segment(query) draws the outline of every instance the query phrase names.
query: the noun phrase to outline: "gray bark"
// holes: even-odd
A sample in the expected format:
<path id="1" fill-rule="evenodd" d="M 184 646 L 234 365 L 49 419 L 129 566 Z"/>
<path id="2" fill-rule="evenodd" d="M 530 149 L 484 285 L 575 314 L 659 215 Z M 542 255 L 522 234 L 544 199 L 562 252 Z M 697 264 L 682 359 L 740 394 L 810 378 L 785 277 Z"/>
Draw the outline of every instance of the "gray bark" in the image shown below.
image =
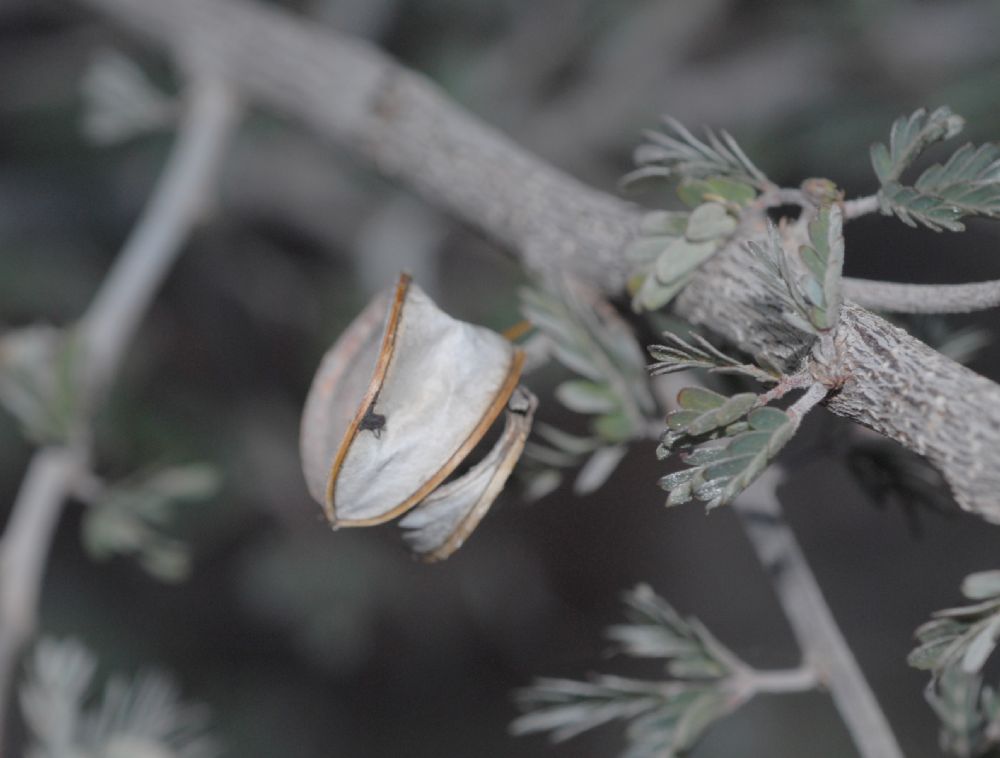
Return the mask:
<path id="1" fill-rule="evenodd" d="M 182 66 L 205 70 L 228 81 L 253 100 L 297 119 L 319 133 L 369 158 L 382 172 L 399 178 L 432 203 L 485 231 L 536 269 L 576 274 L 610 293 L 620 292 L 627 273 L 622 251 L 634 233 L 639 212 L 622 201 L 588 187 L 545 164 L 450 102 L 430 80 L 403 68 L 371 46 L 328 30 L 314 29 L 287 12 L 241 0 L 81 0 L 130 29 L 173 51 Z M 874 429 L 924 455 L 942 471 L 962 507 L 1000 523 L 1000 387 L 943 356 L 874 315 L 851 305 L 844 309 L 838 334 L 843 346 L 844 385 L 828 404 L 830 410 Z M 676 303 L 678 314 L 730 338 L 748 351 L 788 359 L 798 354 L 802 346 L 774 317 L 747 276 L 742 249 L 732 247 L 708 263 Z"/>

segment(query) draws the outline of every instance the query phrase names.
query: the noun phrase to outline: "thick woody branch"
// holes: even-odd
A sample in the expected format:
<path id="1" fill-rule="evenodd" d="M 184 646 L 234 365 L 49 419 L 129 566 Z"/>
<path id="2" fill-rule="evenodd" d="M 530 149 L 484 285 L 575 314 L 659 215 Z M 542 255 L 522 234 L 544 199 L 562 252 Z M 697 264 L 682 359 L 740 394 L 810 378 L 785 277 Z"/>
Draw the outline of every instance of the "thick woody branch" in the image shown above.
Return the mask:
<path id="1" fill-rule="evenodd" d="M 534 268 L 575 274 L 612 293 L 621 291 L 627 273 L 622 251 L 635 231 L 639 211 L 613 197 L 596 191 L 545 164 L 450 102 L 430 80 L 403 68 L 371 46 L 330 31 L 310 27 L 288 12 L 243 0 L 81 0 L 174 52 L 185 65 L 207 66 L 260 103 L 293 116 L 321 134 L 366 156 L 382 171 L 410 185 L 427 200 L 487 232 Z M 843 353 L 844 384 L 827 405 L 833 412 L 865 424 L 927 456 L 946 476 L 960 505 L 991 520 L 1000 520 L 1000 388 L 856 306 L 847 306 L 839 330 Z M 745 251 L 734 246 L 709 262 L 677 301 L 678 314 L 729 337 L 746 350 L 791 360 L 801 353 L 800 339 L 786 330 L 747 278 Z"/>
<path id="2" fill-rule="evenodd" d="M 212 184 L 238 111 L 225 84 L 209 80 L 195 82 L 190 107 L 181 125 L 176 146 L 148 204 L 107 278 L 81 321 L 83 368 L 79 390 L 88 409 L 99 400 L 115 373 L 125 349 L 202 210 L 205 190 Z M 89 454 L 89 431 L 82 427 L 65 446 L 43 448 L 34 454 L 0 542 L 0 748 L 2 752 L 9 697 L 19 656 L 34 631 L 38 601 L 49 547 L 66 499 L 85 471 Z"/>

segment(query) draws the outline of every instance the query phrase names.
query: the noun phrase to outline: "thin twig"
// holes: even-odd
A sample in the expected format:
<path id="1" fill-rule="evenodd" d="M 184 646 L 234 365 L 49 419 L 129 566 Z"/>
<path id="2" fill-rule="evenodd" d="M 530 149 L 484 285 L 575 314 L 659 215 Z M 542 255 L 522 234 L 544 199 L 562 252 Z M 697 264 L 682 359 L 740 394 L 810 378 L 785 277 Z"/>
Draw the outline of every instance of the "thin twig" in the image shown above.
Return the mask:
<path id="1" fill-rule="evenodd" d="M 848 278 L 843 279 L 844 295 L 862 307 L 897 313 L 925 313 L 930 314 L 953 313 L 966 313 L 1000 306 L 1000 280 L 948 285 L 909 284 Z"/>
<path id="2" fill-rule="evenodd" d="M 143 214 L 127 240 L 120 255 L 82 320 L 83 362 L 80 390 L 89 409 L 102 396 L 143 316 L 199 216 L 206 191 L 211 187 L 239 110 L 227 87 L 217 81 L 195 80 L 189 108 L 180 127 L 175 147 Z M 38 601 L 48 550 L 64 504 L 78 474 L 85 470 L 89 451 L 88 434 L 84 428 L 67 445 L 43 448 L 35 453 L 12 509 L 7 527 L 0 541 L 0 747 L 2 751 L 9 698 L 19 655 L 34 631 Z"/>
<path id="3" fill-rule="evenodd" d="M 785 520 L 776 492 L 783 475 L 778 466 L 771 466 L 734 505 L 757 556 L 766 570 L 805 659 L 819 671 L 857 747 L 862 758 L 903 758 L 903 754 L 881 709 L 857 662 L 849 648 L 791 529 Z"/>

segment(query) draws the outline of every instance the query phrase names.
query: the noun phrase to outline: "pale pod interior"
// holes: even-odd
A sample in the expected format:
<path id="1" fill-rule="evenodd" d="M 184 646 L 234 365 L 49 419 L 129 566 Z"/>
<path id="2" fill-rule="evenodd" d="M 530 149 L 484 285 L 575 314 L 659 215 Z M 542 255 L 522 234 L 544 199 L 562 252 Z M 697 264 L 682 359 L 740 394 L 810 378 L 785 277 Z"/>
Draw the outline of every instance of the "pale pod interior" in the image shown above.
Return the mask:
<path id="1" fill-rule="evenodd" d="M 465 540 L 451 536 L 460 530 L 466 537 L 499 492 L 520 454 L 534 410 L 534 398 L 523 389 L 513 398 L 524 357 L 507 339 L 490 330 L 453 319 L 441 311 L 425 293 L 403 276 L 394 291 L 378 294 L 324 356 L 306 402 L 301 435 L 303 466 L 310 493 L 320 502 L 334 527 L 377 524 L 402 514 L 426 499 L 423 515 L 407 522 L 416 551 L 442 558 Z M 492 451 L 464 476 L 428 498 L 461 463 L 506 407 L 506 428 Z M 424 530 L 434 521 L 433 538 Z"/>

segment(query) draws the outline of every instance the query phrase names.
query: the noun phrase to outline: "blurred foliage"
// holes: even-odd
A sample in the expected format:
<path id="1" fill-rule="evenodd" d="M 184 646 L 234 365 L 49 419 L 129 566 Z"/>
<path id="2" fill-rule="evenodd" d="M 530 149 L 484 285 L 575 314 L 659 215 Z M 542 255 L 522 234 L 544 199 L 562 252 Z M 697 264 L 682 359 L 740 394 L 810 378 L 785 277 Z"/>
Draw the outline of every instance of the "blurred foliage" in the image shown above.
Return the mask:
<path id="1" fill-rule="evenodd" d="M 133 555 L 147 572 L 163 581 L 179 581 L 188 577 L 190 570 L 190 556 L 188 548 L 183 542 L 164 533 L 174 519 L 174 510 L 188 502 L 209 499 L 218 491 L 220 484 L 218 472 L 204 465 L 190 465 L 185 467 L 174 467 L 136 476 L 111 485 L 95 484 L 95 491 L 87 493 L 88 506 L 82 522 L 82 535 L 85 547 L 94 559 L 105 560 L 116 554 Z"/>
<path id="2" fill-rule="evenodd" d="M 108 681 L 98 705 L 88 705 L 97 663 L 91 652 L 75 640 L 42 639 L 35 647 L 26 678 L 19 691 L 21 707 L 34 739 L 26 754 L 30 758 L 72 758 L 88 756 L 107 758 L 213 758 L 220 754 L 219 746 L 207 733 L 208 714 L 204 707 L 181 703 L 177 686 L 163 674 L 149 672 L 137 675 L 131 682 L 116 676 Z"/>
<path id="3" fill-rule="evenodd" d="M 518 735 L 549 731 L 553 740 L 560 742 L 617 719 L 627 721 L 625 758 L 671 758 L 690 751 L 708 727 L 740 705 L 744 698 L 733 683 L 746 669 L 697 619 L 682 617 L 647 585 L 640 585 L 624 595 L 629 622 L 609 628 L 607 634 L 623 654 L 637 658 L 662 659 L 668 679 L 659 681 L 640 680 L 608 675 L 593 676 L 586 682 L 557 679 L 540 679 L 532 686 L 517 693 L 518 704 L 526 713 L 512 723 L 511 732 Z"/>
<path id="4" fill-rule="evenodd" d="M 36 325 L 10 331 L 0 337 L 0 404 L 20 422 L 24 435 L 35 444 L 57 443 L 65 441 L 77 426 L 81 411 L 77 388 L 79 383 L 78 367 L 80 347 L 71 330 L 61 330 L 50 327 Z"/>
<path id="5" fill-rule="evenodd" d="M 568 282 L 553 292 L 524 288 L 521 292 L 521 309 L 524 316 L 538 331 L 548 350 L 560 364 L 581 377 L 561 382 L 554 390 L 554 397 L 570 411 L 588 416 L 589 435 L 585 437 L 571 434 L 547 424 L 539 424 L 535 435 L 545 441 L 534 441 L 525 446 L 526 465 L 522 474 L 529 498 L 538 498 L 557 488 L 562 478 L 561 469 L 579 467 L 572 490 L 579 495 L 595 491 L 608 479 L 625 455 L 628 442 L 645 439 L 650 415 L 657 409 L 650 389 L 642 352 L 630 327 L 599 294 Z"/>
<path id="6" fill-rule="evenodd" d="M 911 666 L 931 672 L 932 678 L 925 691 L 928 701 L 941 720 L 940 744 L 945 751 L 960 758 L 977 758 L 1000 746 L 1000 700 L 994 687 L 983 684 L 983 673 L 987 663 L 994 654 L 1000 637 L 1000 570 L 989 570 L 968 575 L 962 583 L 961 592 L 971 604 L 939 611 L 915 632 L 919 644 L 907 658 Z"/>
<path id="7" fill-rule="evenodd" d="M 757 636 L 753 653 L 768 657 L 785 648 L 783 622 L 744 605 L 749 589 L 713 579 L 750 560 L 724 520 L 658 512 L 659 491 L 626 459 L 613 486 L 585 501 L 554 497 L 529 510 L 508 502 L 475 549 L 446 566 L 422 568 L 374 535 L 329 534 L 304 490 L 295 459 L 298 409 L 320 354 L 378 286 L 376 258 L 397 269 L 424 244 L 422 283 L 450 312 L 501 329 L 517 321 L 519 273 L 503 255 L 466 229 L 447 222 L 433 239 L 405 218 L 383 212 L 400 197 L 399 190 L 283 119 L 255 111 L 236 142 L 221 196 L 158 300 L 98 421 L 97 459 L 111 481 L 158 461 L 206 461 L 221 471 L 225 487 L 210 504 L 177 509 L 172 520 L 191 548 L 191 581 L 163 587 L 123 562 L 95 566 L 80 548 L 76 510 L 55 544 L 42 607 L 43 630 L 84 631 L 101 660 L 129 669 L 146 660 L 165 661 L 197 699 L 210 702 L 231 754 L 245 756 L 510 756 L 605 756 L 618 744 L 588 733 L 564 749 L 509 740 L 507 690 L 540 670 L 577 670 L 593 657 L 589 641 L 610 616 L 619 587 L 653 576 L 670 597 L 728 590 L 711 620 Z M 774 181 L 828 174 L 851 194 L 877 190 L 865 150 L 899 113 L 946 101 L 969 119 L 970 140 L 1000 134 L 998 16 L 994 0 L 758 3 L 692 0 L 533 3 L 520 0 L 298 0 L 286 3 L 316 20 L 362 34 L 444 85 L 458 100 L 571 173 L 612 192 L 640 133 L 666 111 L 691 124 L 726 128 Z M 129 94 L 110 111 L 124 124 L 163 125 L 179 79 L 166 59 L 102 19 L 70 5 L 12 0 L 0 12 L 0 325 L 4 338 L 39 322 L 64 326 L 81 315 L 147 195 L 170 142 L 167 132 L 135 132 L 128 141 L 95 146 L 81 130 L 93 104 L 83 85 L 107 49 L 123 51 L 138 69 L 111 83 Z M 993 533 L 969 518 L 929 531 L 903 564 L 894 553 L 872 574 L 863 560 L 843 565 L 846 548 L 881 556 L 895 526 L 850 508 L 838 471 L 815 474 L 830 485 L 795 510 L 813 537 L 818 570 L 902 729 L 907 756 L 932 758 L 935 728 L 903 670 L 898 649 L 931 587 L 943 594 L 995 549 Z M 996 233 L 968 224 L 977 253 L 950 256 L 947 239 L 910 237 L 903 224 L 863 221 L 849 232 L 847 265 L 855 273 L 923 281 L 996 277 Z M 751 728 L 735 717 L 707 736 L 695 755 L 842 757 L 847 749 L 823 699 L 791 711 L 778 702 L 756 709 Z M 30 450 L 7 415 L 0 417 L 0 493 L 11 504 Z M 394 231 L 375 256 L 357 246 L 374 223 Z M 590 416 L 544 407 L 553 428 L 575 430 Z M 984 348 L 975 367 L 995 378 L 997 350 Z M 872 606 L 880 608 L 881 633 L 867 635 Z M 668 200 L 654 192 L 634 197 L 659 208 Z M 986 314 L 970 324 L 990 327 L 996 315 Z M 156 106 L 131 110 L 144 98 Z"/>

